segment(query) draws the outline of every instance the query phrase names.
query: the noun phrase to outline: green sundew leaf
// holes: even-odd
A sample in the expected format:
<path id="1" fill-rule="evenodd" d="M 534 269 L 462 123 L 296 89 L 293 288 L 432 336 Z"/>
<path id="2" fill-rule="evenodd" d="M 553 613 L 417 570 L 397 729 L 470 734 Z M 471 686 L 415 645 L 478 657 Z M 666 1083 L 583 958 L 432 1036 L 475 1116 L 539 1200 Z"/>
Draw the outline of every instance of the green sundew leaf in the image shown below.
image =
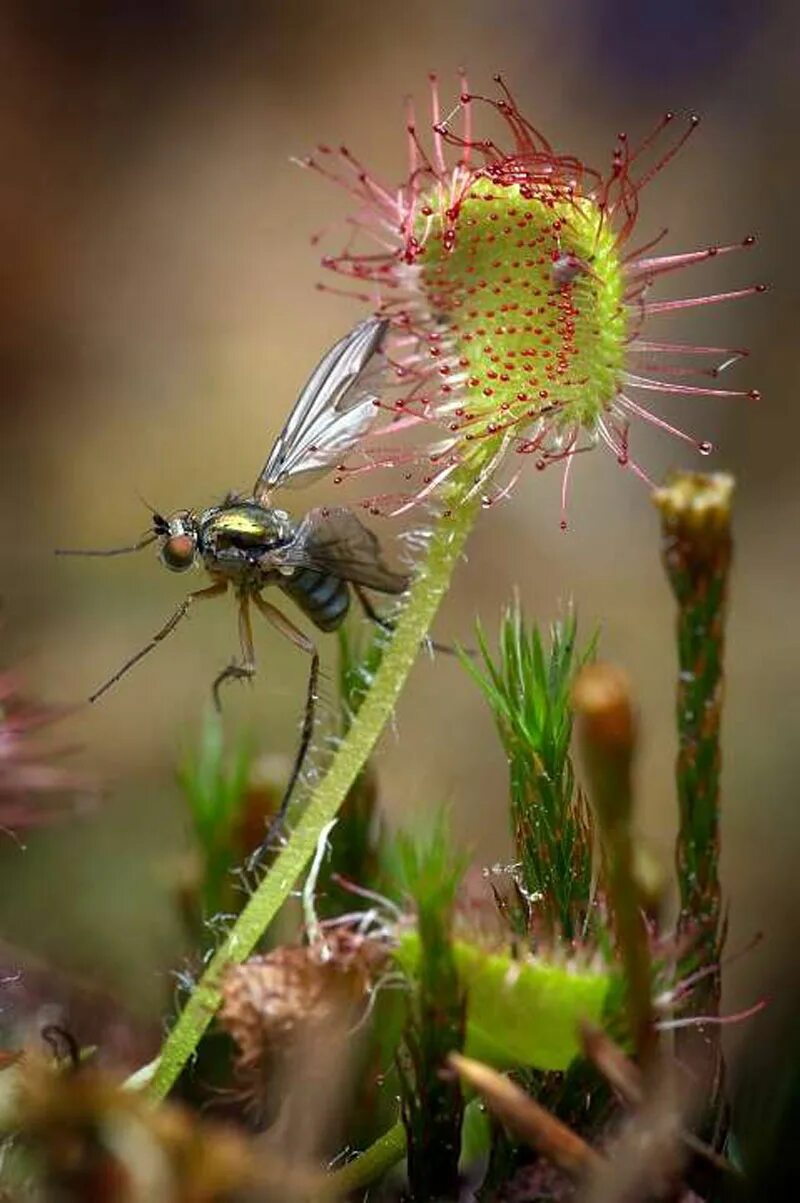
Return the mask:
<path id="1" fill-rule="evenodd" d="M 612 976 L 608 971 L 583 969 L 549 963 L 541 959 L 518 960 L 506 953 L 490 953 L 463 940 L 454 940 L 453 949 L 457 970 L 467 994 L 467 1027 L 465 1053 L 500 1069 L 525 1066 L 546 1070 L 565 1070 L 579 1051 L 578 1025 L 582 1019 L 600 1025 Z M 411 929 L 401 935 L 395 956 L 406 973 L 412 975 L 419 964 L 420 944 L 417 930 Z"/>

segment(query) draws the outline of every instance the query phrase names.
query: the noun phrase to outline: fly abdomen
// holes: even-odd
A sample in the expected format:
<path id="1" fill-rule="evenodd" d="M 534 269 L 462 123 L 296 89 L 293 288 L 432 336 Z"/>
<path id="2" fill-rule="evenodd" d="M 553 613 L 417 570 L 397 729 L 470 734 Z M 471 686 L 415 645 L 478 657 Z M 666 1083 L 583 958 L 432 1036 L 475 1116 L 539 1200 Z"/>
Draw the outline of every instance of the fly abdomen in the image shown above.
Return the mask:
<path id="1" fill-rule="evenodd" d="M 348 584 L 334 575 L 323 573 L 307 568 L 300 568 L 292 577 L 283 579 L 279 582 L 281 587 L 307 615 L 320 630 L 327 631 L 335 630 L 345 618 L 350 604 L 350 594 Z"/>

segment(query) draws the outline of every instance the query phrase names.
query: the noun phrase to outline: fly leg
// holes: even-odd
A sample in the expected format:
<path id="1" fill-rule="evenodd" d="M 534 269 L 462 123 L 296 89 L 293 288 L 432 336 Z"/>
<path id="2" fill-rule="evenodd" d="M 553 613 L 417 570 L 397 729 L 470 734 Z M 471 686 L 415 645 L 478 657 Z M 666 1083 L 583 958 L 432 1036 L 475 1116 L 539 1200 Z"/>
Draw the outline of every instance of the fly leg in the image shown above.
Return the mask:
<path id="1" fill-rule="evenodd" d="M 206 588 L 190 592 L 162 627 L 142 649 L 122 665 L 120 669 L 89 697 L 89 702 L 93 703 L 172 632 L 179 623 L 186 615 L 194 601 L 213 598 L 227 592 L 227 581 L 219 581 Z"/>
<path id="2" fill-rule="evenodd" d="M 350 582 L 352 587 L 368 619 L 373 622 L 386 632 L 393 633 L 396 628 L 396 623 L 391 619 L 379 613 L 373 605 L 363 586 Z M 458 655 L 458 648 L 427 638 L 424 642 L 425 646 L 438 653 L 450 655 Z M 470 658 L 474 658 L 475 652 L 469 649 L 465 652 Z"/>
<path id="3" fill-rule="evenodd" d="M 239 613 L 238 617 L 240 642 L 242 653 L 242 658 L 241 662 L 234 661 L 219 673 L 213 683 L 212 690 L 214 702 L 217 711 L 221 713 L 220 687 L 225 680 L 239 680 L 252 678 L 256 670 L 253 638 L 249 607 L 250 595 L 242 592 L 239 599 Z"/>
<path id="4" fill-rule="evenodd" d="M 319 653 L 313 641 L 287 618 L 281 611 L 258 595 L 253 595 L 254 603 L 267 620 L 297 647 L 311 657 L 307 687 L 305 708 L 300 740 L 292 769 L 278 812 L 268 828 L 265 839 L 250 859 L 250 868 L 256 866 L 282 825 L 295 787 L 302 771 L 314 731 L 320 663 Z"/>

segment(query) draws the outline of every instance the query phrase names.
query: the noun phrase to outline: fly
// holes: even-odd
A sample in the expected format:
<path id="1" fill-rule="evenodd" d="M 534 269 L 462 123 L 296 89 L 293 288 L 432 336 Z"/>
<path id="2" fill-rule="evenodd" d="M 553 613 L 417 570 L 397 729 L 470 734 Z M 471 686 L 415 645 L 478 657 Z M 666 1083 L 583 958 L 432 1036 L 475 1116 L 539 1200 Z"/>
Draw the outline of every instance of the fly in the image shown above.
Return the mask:
<path id="1" fill-rule="evenodd" d="M 212 583 L 188 594 L 156 634 L 89 697 L 94 702 L 173 632 L 196 601 L 220 597 L 232 587 L 237 597 L 241 659 L 230 664 L 214 679 L 213 694 L 219 709 L 219 689 L 225 681 L 252 677 L 256 669 L 251 613 L 253 607 L 310 659 L 305 712 L 300 743 L 279 814 L 282 818 L 304 763 L 313 733 L 320 659 L 315 642 L 262 593 L 273 585 L 294 602 L 319 631 L 328 632 L 340 627 L 349 609 L 352 590 L 371 620 L 389 626 L 375 611 L 365 589 L 389 595 L 401 595 L 408 587 L 410 575 L 394 571 L 384 563 L 378 539 L 348 507 L 312 508 L 299 522 L 271 503 L 274 492 L 284 487 L 305 483 L 330 471 L 370 428 L 377 415 L 377 368 L 389 321 L 373 318 L 361 322 L 327 352 L 302 390 L 257 479 L 250 498 L 231 494 L 220 504 L 204 510 L 181 509 L 166 517 L 154 512 L 151 530 L 131 546 L 105 550 L 61 550 L 56 554 L 111 556 L 135 551 L 157 543 L 161 562 L 173 572 L 183 572 L 200 563 Z"/>

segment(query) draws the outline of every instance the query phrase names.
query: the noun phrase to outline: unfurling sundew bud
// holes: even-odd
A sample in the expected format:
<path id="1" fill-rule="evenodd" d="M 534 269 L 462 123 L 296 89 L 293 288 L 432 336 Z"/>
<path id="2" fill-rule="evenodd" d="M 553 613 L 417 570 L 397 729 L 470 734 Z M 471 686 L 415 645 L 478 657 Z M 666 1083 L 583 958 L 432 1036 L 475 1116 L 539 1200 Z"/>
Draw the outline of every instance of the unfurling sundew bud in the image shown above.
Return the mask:
<path id="1" fill-rule="evenodd" d="M 610 664 L 596 663 L 585 666 L 577 678 L 573 690 L 573 704 L 576 715 L 576 729 L 582 752 L 589 794 L 600 827 L 603 877 L 612 909 L 617 948 L 625 969 L 627 1005 L 630 1029 L 643 1064 L 651 1061 L 657 1050 L 651 998 L 651 965 L 646 932 L 642 920 L 640 891 L 636 876 L 631 824 L 633 805 L 631 773 L 636 739 L 636 723 L 629 679 L 623 671 Z"/>
<path id="2" fill-rule="evenodd" d="M 673 475 L 664 486 L 654 491 L 652 499 L 661 513 L 664 535 L 667 540 L 679 540 L 683 547 L 683 554 L 687 562 L 719 555 L 720 547 L 724 545 L 729 555 L 731 507 L 735 483 L 733 477 L 726 473 L 705 474 L 695 473 L 679 473 Z"/>
<path id="3" fill-rule="evenodd" d="M 747 353 L 733 348 L 654 341 L 641 332 L 647 317 L 754 294 L 764 286 L 666 301 L 649 301 L 648 289 L 656 278 L 754 244 L 752 235 L 735 244 L 664 256 L 651 253 L 668 231 L 632 247 L 642 191 L 677 152 L 698 124 L 695 116 L 682 123 L 669 112 L 636 148 L 620 133 L 606 173 L 589 168 L 572 155 L 559 152 L 526 119 L 500 76 L 498 98 L 473 95 L 462 77 L 459 103 L 449 118 L 441 119 L 437 82 L 432 78 L 432 135 L 429 153 L 410 107 L 407 120 L 408 176 L 399 188 L 385 187 L 345 148 L 320 147 L 304 164 L 345 187 L 359 206 L 350 220 L 357 234 L 342 253 L 324 258 L 324 266 L 361 286 L 355 296 L 392 320 L 386 353 L 397 391 L 382 396 L 388 424 L 365 440 L 338 479 L 378 466 L 399 465 L 411 484 L 404 494 L 369 499 L 371 509 L 399 510 L 456 483 L 459 497 L 481 492 L 487 505 L 508 491 L 498 474 L 517 455 L 541 468 L 560 461 L 564 467 L 564 497 L 574 454 L 601 442 L 646 482 L 649 478 L 629 454 L 629 421 L 638 416 L 686 441 L 703 455 L 713 448 L 668 425 L 644 400 L 660 393 L 687 397 L 758 396 L 691 381 L 692 376 L 715 378 Z M 508 147 L 472 135 L 475 108 L 498 114 L 506 128 Z M 422 423 L 441 431 L 437 445 L 401 446 L 397 434 Z M 370 241 L 361 251 L 359 235 Z"/>
<path id="4" fill-rule="evenodd" d="M 630 775 L 635 742 L 635 722 L 629 679 L 623 671 L 604 662 L 585 666 L 576 680 L 573 691 L 573 705 L 576 713 L 578 738 L 590 780 L 592 801 L 604 830 L 628 823 L 631 815 L 632 800 Z"/>

